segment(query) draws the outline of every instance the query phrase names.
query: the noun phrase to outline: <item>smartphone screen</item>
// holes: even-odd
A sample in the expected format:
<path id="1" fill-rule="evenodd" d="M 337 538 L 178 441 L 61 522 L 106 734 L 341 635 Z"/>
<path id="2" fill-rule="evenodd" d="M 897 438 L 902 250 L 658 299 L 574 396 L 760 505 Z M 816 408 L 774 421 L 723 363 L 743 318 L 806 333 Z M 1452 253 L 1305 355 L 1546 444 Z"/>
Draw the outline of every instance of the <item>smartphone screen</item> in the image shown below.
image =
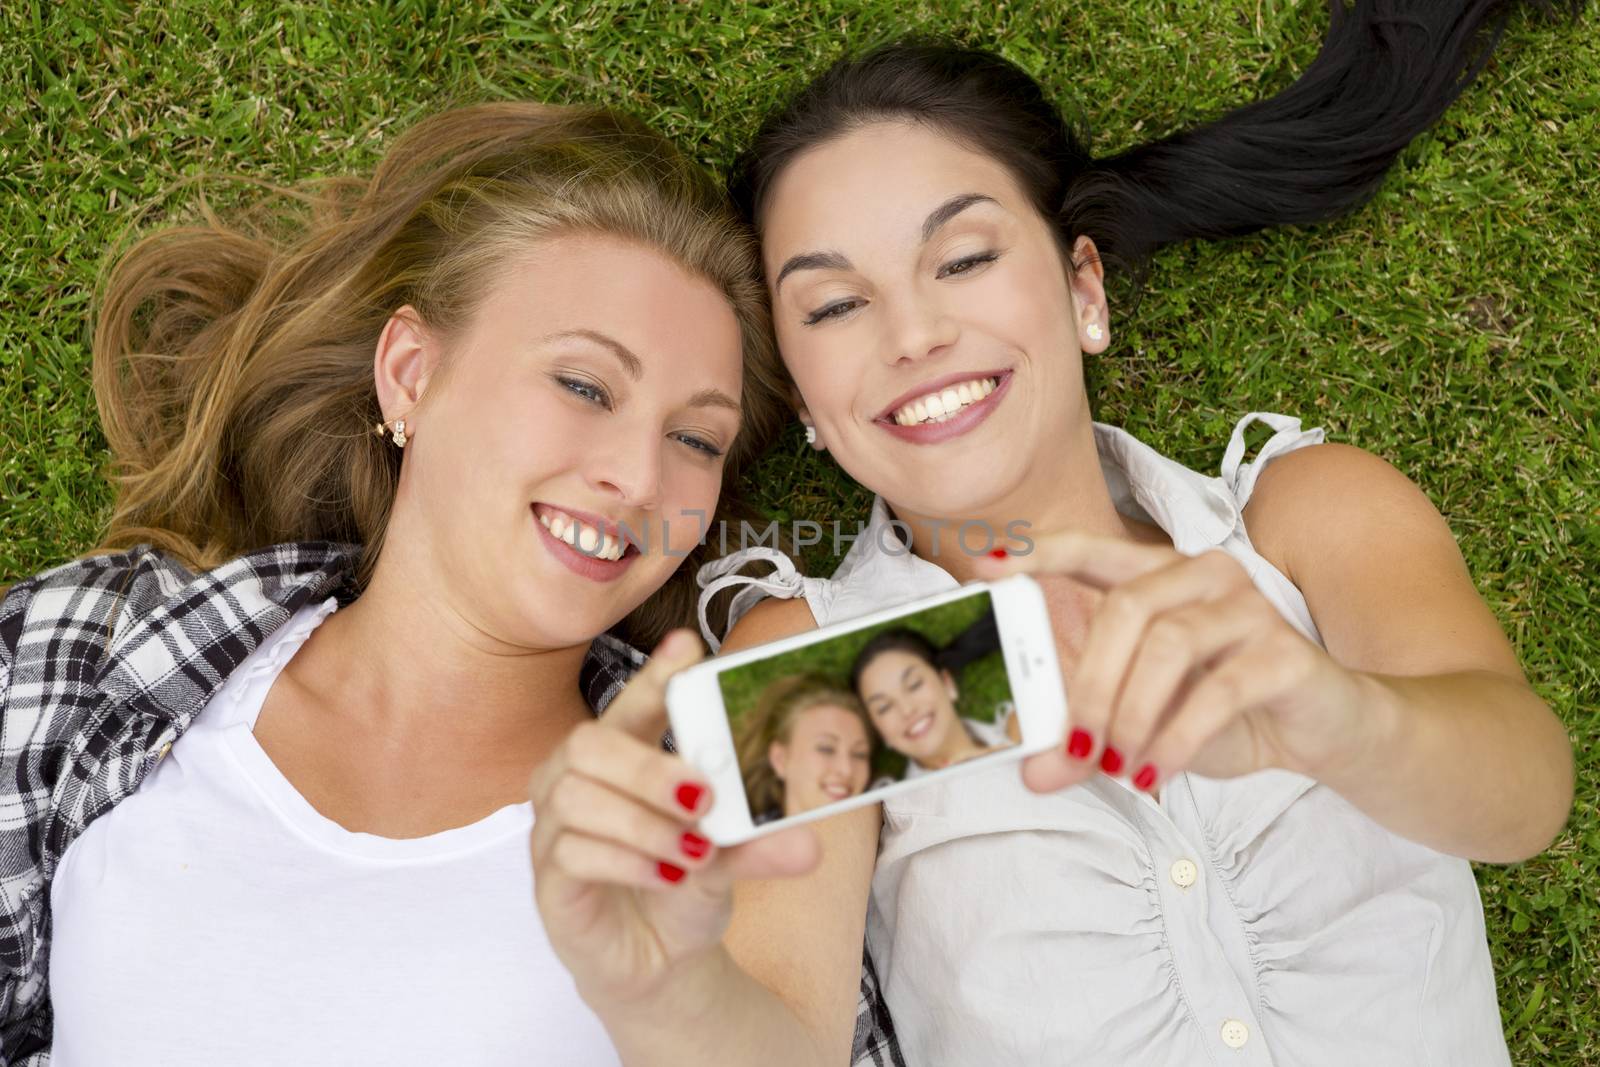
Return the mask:
<path id="1" fill-rule="evenodd" d="M 987 590 L 719 672 L 718 678 L 753 824 L 759 825 L 867 793 L 1016 744 L 1021 736 L 991 595 Z"/>

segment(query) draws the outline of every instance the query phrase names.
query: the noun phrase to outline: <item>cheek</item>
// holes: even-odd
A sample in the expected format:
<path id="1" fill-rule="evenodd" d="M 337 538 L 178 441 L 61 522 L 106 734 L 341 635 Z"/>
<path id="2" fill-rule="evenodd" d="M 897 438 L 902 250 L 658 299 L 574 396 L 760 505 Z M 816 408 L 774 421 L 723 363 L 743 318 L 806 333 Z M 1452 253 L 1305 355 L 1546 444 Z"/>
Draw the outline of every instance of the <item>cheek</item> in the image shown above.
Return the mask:
<path id="1" fill-rule="evenodd" d="M 860 342 L 853 346 L 843 342 L 851 324 L 842 323 L 816 330 L 800 327 L 790 327 L 779 331 L 778 338 L 783 360 L 813 417 L 825 424 L 832 418 L 849 411 L 852 401 L 858 390 L 865 361 L 861 359 Z"/>
<path id="2" fill-rule="evenodd" d="M 982 297 L 971 306 L 985 330 L 1036 356 L 1060 353 L 1075 335 L 1072 325 L 1070 295 L 1060 274 L 1060 265 L 1032 255 L 1027 262 L 1017 262 L 1016 269 L 994 279 L 992 284 L 983 287 Z"/>
<path id="3" fill-rule="evenodd" d="M 666 454 L 685 446 L 669 440 L 663 443 L 664 465 L 660 514 L 668 523 L 666 542 L 682 561 L 682 554 L 692 550 L 702 538 L 715 539 L 718 532 L 710 526 L 720 498 L 722 474 L 722 466 L 705 464 L 693 456 L 675 457 Z M 736 532 L 730 530 L 730 542 Z"/>

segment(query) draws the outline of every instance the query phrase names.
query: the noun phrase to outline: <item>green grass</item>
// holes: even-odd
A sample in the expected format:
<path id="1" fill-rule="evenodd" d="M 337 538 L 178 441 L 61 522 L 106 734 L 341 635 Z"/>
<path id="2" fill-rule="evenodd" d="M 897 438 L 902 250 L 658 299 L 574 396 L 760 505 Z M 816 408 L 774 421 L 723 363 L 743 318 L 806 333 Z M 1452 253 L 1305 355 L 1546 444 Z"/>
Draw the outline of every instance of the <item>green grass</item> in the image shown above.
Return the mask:
<path id="1" fill-rule="evenodd" d="M 170 186 L 197 171 L 241 171 L 281 182 L 368 166 L 392 131 L 448 103 L 502 96 L 609 103 L 634 109 L 714 166 L 724 166 L 765 107 L 843 45 L 910 29 L 944 30 L 1000 49 L 1044 78 L 1062 99 L 1093 119 L 1100 150 L 1118 147 L 1284 85 L 1314 52 L 1324 19 L 1321 3 L 1093 0 L 1070 4 L 922 2 L 809 3 L 760 9 L 725 0 L 618 7 L 544 3 L 162 3 L 11 0 L 0 11 L 0 579 L 28 574 L 91 545 L 107 508 L 103 447 L 87 382 L 86 312 L 100 260 L 130 225 L 182 213 Z M 1533 682 L 1570 727 L 1579 766 L 1578 800 L 1568 829 L 1545 855 L 1516 867 L 1478 869 L 1506 1027 L 1517 1063 L 1600 1064 L 1600 826 L 1596 711 L 1600 649 L 1591 576 L 1600 551 L 1600 386 L 1594 279 L 1600 275 L 1600 235 L 1594 222 L 1600 141 L 1600 32 L 1549 28 L 1519 17 L 1496 61 L 1435 131 L 1408 150 L 1375 204 L 1342 223 L 1175 250 L 1159 258 L 1138 311 L 1114 318 L 1114 348 L 1091 369 L 1099 413 L 1189 464 L 1214 470 L 1230 421 L 1251 408 L 1293 412 L 1391 460 L 1418 481 L 1451 522 L 1481 588 L 1514 640 Z M 775 513 L 831 518 L 866 501 L 824 461 L 808 455 L 795 430 L 763 466 L 757 483 Z"/>

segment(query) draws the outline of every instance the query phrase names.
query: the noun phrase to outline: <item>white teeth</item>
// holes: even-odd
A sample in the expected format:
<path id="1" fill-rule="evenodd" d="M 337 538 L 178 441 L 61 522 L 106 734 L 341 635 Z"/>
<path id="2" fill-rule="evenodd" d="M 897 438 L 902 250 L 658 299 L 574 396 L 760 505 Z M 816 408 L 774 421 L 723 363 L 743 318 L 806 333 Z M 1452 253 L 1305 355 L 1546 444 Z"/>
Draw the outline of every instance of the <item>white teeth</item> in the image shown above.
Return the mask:
<path id="1" fill-rule="evenodd" d="M 553 535 L 567 544 L 595 558 L 616 561 L 627 552 L 627 543 L 619 537 L 587 525 L 564 513 L 552 509 L 546 513 L 538 515 L 539 520 Z"/>
<path id="2" fill-rule="evenodd" d="M 989 378 L 968 381 L 925 396 L 903 406 L 894 413 L 893 418 L 898 425 L 908 426 L 923 423 L 937 424 L 946 421 L 964 408 L 985 398 L 997 388 L 998 379 Z"/>

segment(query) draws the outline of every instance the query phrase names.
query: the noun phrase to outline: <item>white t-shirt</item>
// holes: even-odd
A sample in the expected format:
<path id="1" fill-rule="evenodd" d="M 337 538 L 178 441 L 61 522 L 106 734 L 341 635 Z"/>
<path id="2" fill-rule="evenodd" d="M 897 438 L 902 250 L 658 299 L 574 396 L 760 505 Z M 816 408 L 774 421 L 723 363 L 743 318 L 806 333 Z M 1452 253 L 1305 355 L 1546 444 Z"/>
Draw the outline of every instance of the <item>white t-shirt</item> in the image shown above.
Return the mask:
<path id="1" fill-rule="evenodd" d="M 505 1065 L 606 1065 L 620 1062 L 610 1040 L 550 948 L 535 908 L 527 837 L 534 817 L 529 803 L 504 807 L 476 823 L 414 840 L 350 832 L 319 814 L 278 770 L 251 733 L 267 692 L 286 662 L 336 605 L 333 600 L 298 612 L 239 667 L 137 792 L 90 826 L 65 852 L 51 886 L 53 945 L 49 971 L 54 1017 L 53 1067 L 251 1067 Z"/>

